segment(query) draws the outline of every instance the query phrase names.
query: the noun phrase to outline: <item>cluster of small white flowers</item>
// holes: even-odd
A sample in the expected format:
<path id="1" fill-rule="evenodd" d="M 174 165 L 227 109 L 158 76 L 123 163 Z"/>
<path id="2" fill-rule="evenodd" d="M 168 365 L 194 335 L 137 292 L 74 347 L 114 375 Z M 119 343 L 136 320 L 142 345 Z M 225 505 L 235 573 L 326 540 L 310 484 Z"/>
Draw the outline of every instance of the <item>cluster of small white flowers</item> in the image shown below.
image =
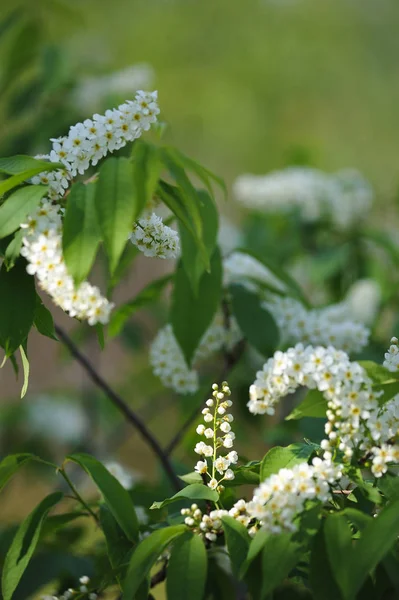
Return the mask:
<path id="1" fill-rule="evenodd" d="M 241 522 L 244 526 L 248 527 L 251 519 L 247 512 L 247 505 L 244 500 L 238 500 L 229 511 L 221 509 L 213 510 L 208 514 L 204 514 L 199 508 L 197 504 L 192 504 L 190 508 L 181 509 L 181 513 L 185 518 L 184 522 L 193 532 L 198 534 L 205 540 L 212 542 L 216 542 L 217 538 L 223 533 L 222 520 L 223 516 L 230 516 Z M 249 529 L 249 533 L 253 535 L 256 531 L 255 527 L 254 530 Z"/>
<path id="2" fill-rule="evenodd" d="M 137 473 L 130 470 L 123 466 L 119 463 L 115 461 L 108 461 L 103 464 L 107 469 L 119 482 L 125 489 L 130 490 L 135 482 L 140 481 L 140 475 Z"/>
<path id="3" fill-rule="evenodd" d="M 258 284 L 265 284 L 271 286 L 276 289 L 283 292 L 287 290 L 287 286 L 269 269 L 253 256 L 239 251 L 236 251 L 226 257 L 223 264 L 224 268 L 224 285 L 227 286 L 234 283 L 242 283 L 249 289 L 256 291 L 258 290 Z"/>
<path id="4" fill-rule="evenodd" d="M 248 514 L 257 520 L 262 528 L 273 534 L 279 534 L 285 531 L 294 532 L 299 528 L 296 519 L 304 509 L 308 500 L 318 500 L 323 503 L 329 501 L 332 496 L 331 487 L 339 482 L 342 476 L 341 466 L 332 464 L 331 460 L 322 460 L 318 458 L 314 458 L 311 466 L 305 462 L 295 466 L 291 469 L 284 468 L 267 478 L 254 492 L 253 499 L 247 505 Z"/>
<path id="5" fill-rule="evenodd" d="M 95 592 L 90 592 L 88 588 L 90 581 L 89 577 L 83 575 L 79 580 L 80 585 L 78 589 L 70 588 L 64 592 L 61 596 L 50 596 L 48 595 L 42 596 L 42 600 L 70 600 L 75 597 L 82 598 L 87 598 L 87 600 L 97 600 L 98 596 Z"/>
<path id="6" fill-rule="evenodd" d="M 39 395 L 41 396 L 30 398 L 29 403 L 24 404 L 24 417 L 23 421 L 29 435 L 39 436 L 52 442 L 57 444 L 70 443 L 76 444 L 82 441 L 90 430 L 90 422 L 81 405 L 74 402 L 72 398 L 65 397 L 59 398 L 52 395 Z"/>
<path id="7" fill-rule="evenodd" d="M 164 386 L 172 389 L 180 394 L 192 394 L 199 390 L 199 379 L 197 371 L 188 367 L 181 349 L 174 335 L 172 327 L 169 323 L 159 331 L 151 344 L 150 353 L 150 361 L 154 374 L 160 378 Z M 223 348 L 231 350 L 242 336 L 235 318 L 230 318 L 229 328 L 225 327 L 223 315 L 218 313 L 210 326 L 203 336 L 195 353 L 193 361 L 194 365 L 207 358 L 213 353 Z"/>
<path id="8" fill-rule="evenodd" d="M 238 177 L 234 184 L 233 190 L 237 200 L 248 207 L 265 212 L 285 213 L 297 209 L 303 222 L 315 222 L 325 217 L 330 219 L 335 226 L 346 229 L 351 226 L 366 215 L 372 205 L 373 197 L 373 192 L 367 181 L 356 170 L 346 170 L 330 175 L 316 169 L 300 167 L 292 167 L 279 171 L 275 171 L 263 176 L 259 176 L 247 174 Z"/>
<path id="9" fill-rule="evenodd" d="M 233 415 L 227 412 L 232 405 L 232 401 L 229 399 L 231 392 L 228 386 L 227 382 L 223 382 L 220 388 L 215 382 L 212 387 L 213 390 L 212 397 L 206 401 L 206 406 L 202 411 L 203 417 L 205 424 L 199 424 L 195 432 L 211 441 L 212 446 L 202 441 L 196 444 L 194 449 L 196 453 L 203 457 L 203 460 L 198 461 L 195 467 L 195 471 L 203 476 L 204 479 L 209 478 L 207 482 L 208 487 L 221 491 L 225 488 L 220 484 L 226 480 L 233 480 L 235 477 L 234 472 L 230 467 L 238 462 L 238 457 L 237 452 L 231 449 L 234 443 L 235 435 L 231 427 L 231 422 L 234 420 Z M 220 451 L 223 450 L 231 450 L 226 455 Z M 211 458 L 211 470 L 208 464 L 208 458 Z"/>
<path id="10" fill-rule="evenodd" d="M 108 322 L 109 316 L 114 305 L 102 296 L 98 287 L 91 285 L 88 281 L 83 282 L 76 288 L 72 277 L 68 274 L 62 253 L 62 220 L 59 206 L 52 204 L 49 200 L 45 200 L 35 213 L 31 214 L 26 223 L 21 224 L 21 228 L 25 230 L 21 255 L 28 260 L 27 272 L 37 277 L 40 287 L 50 295 L 55 304 L 59 306 L 72 317 L 87 320 L 90 325 Z"/>
<path id="11" fill-rule="evenodd" d="M 95 114 L 92 119 L 88 119 L 71 127 L 67 136 L 52 140 L 52 149 L 48 158 L 50 162 L 59 162 L 65 165 L 63 169 L 41 173 L 32 179 L 32 184 L 44 184 L 49 186 L 48 198 L 44 199 L 39 208 L 21 226 L 25 231 L 21 253 L 28 261 L 27 272 L 38 277 L 40 285 L 53 299 L 55 303 L 71 316 L 87 320 L 90 325 L 108 322 L 113 305 L 102 296 L 99 289 L 85 281 L 76 289 L 72 278 L 68 273 L 62 256 L 62 210 L 56 202 L 63 196 L 72 179 L 78 173 L 83 174 L 91 165 L 95 165 L 108 153 L 118 149 L 137 138 L 155 122 L 159 111 L 156 92 L 150 93 L 139 91 L 134 101 L 128 101 L 115 109 L 106 111 L 105 115 Z"/>
<path id="12" fill-rule="evenodd" d="M 283 343 L 292 343 L 301 342 L 324 346 L 333 345 L 350 353 L 359 351 L 367 345 L 370 333 L 369 329 L 361 323 L 354 321 L 351 317 L 349 309 L 345 302 L 324 308 L 307 310 L 300 302 L 292 298 L 268 294 L 267 299 L 263 304 L 264 308 L 270 311 L 279 327 Z"/>
<path id="13" fill-rule="evenodd" d="M 87 110 L 100 108 L 105 100 L 111 95 L 131 94 L 141 89 L 147 89 L 152 86 L 154 79 L 154 71 L 150 64 L 142 63 L 140 64 L 135 64 L 109 74 L 90 77 L 86 77 L 80 80 L 77 86 L 72 93 L 72 102 L 81 110 Z"/>
<path id="14" fill-rule="evenodd" d="M 305 348 L 301 343 L 285 352 L 276 352 L 273 357 L 266 362 L 250 389 L 250 400 L 247 407 L 254 414 L 274 414 L 276 405 L 279 400 L 302 386 L 321 391 L 327 400 L 325 433 L 329 437 L 321 442 L 325 460 L 329 460 L 337 449 L 342 452 L 345 460 L 350 460 L 355 451 L 359 453 L 361 458 L 372 458 L 371 470 L 375 476 L 380 476 L 387 471 L 387 463 L 392 462 L 392 456 L 399 458 L 399 447 L 392 445 L 399 432 L 399 394 L 380 407 L 378 397 L 383 393 L 372 391 L 372 381 L 358 362 L 351 362 L 347 354 L 332 347 L 325 348 L 309 346 Z M 388 453 L 386 443 L 390 446 Z"/>
<path id="15" fill-rule="evenodd" d="M 399 342 L 397 337 L 391 338 L 390 346 L 387 352 L 385 353 L 383 366 L 391 372 L 397 372 L 399 369 Z"/>
<path id="16" fill-rule="evenodd" d="M 156 257 L 166 259 L 172 259 L 177 257 L 180 253 L 180 243 L 178 233 L 174 230 L 164 224 L 162 218 L 153 213 L 139 219 L 133 226 L 133 230 L 130 237 L 131 242 L 147 257 Z"/>

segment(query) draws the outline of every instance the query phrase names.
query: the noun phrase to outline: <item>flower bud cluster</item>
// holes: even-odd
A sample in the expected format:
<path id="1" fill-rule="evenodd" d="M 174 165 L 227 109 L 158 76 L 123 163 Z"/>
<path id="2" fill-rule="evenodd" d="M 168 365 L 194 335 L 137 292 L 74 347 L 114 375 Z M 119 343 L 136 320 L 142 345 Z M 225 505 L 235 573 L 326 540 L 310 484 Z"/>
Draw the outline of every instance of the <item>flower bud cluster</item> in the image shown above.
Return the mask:
<path id="1" fill-rule="evenodd" d="M 52 150 L 46 158 L 51 162 L 60 162 L 64 167 L 54 171 L 43 172 L 32 178 L 32 184 L 43 184 L 49 187 L 48 197 L 44 199 L 35 213 L 31 214 L 21 226 L 25 231 L 21 253 L 28 261 L 27 272 L 38 277 L 40 286 L 50 295 L 55 303 L 71 316 L 88 321 L 90 325 L 108 322 L 113 305 L 102 296 L 98 288 L 85 281 L 77 287 L 68 272 L 62 254 L 62 209 L 56 202 L 63 197 L 72 180 L 78 173 L 83 174 L 90 166 L 94 166 L 108 153 L 119 149 L 136 139 L 156 121 L 159 111 L 156 92 L 150 93 L 139 91 L 134 101 L 128 101 L 115 109 L 109 110 L 103 115 L 95 114 L 92 118 L 71 127 L 67 136 L 52 140 Z"/>
<path id="2" fill-rule="evenodd" d="M 180 250 L 180 240 L 177 232 L 164 224 L 162 218 L 153 213 L 149 215 L 144 216 L 135 223 L 130 238 L 131 242 L 147 257 L 156 257 L 166 259 L 172 259 L 178 257 Z"/>
<path id="3" fill-rule="evenodd" d="M 395 372 L 399 371 L 399 342 L 397 337 L 393 337 L 390 342 L 390 346 L 386 353 L 385 352 L 383 366 L 390 371 Z"/>
<path id="4" fill-rule="evenodd" d="M 248 527 L 252 519 L 248 514 L 247 509 L 247 505 L 244 500 L 239 500 L 229 511 L 221 509 L 210 511 L 210 514 L 204 514 L 199 508 L 197 504 L 192 504 L 190 508 L 181 509 L 181 513 L 185 518 L 184 522 L 193 532 L 198 534 L 205 540 L 212 542 L 216 541 L 218 536 L 222 534 L 223 530 L 222 518 L 225 516 L 230 516 L 236 519 L 246 527 Z M 257 528 L 249 528 L 250 535 L 255 535 Z"/>
<path id="5" fill-rule="evenodd" d="M 86 576 L 82 576 L 79 580 L 80 586 L 76 589 L 70 588 L 64 592 L 61 596 L 48 596 L 50 595 L 41 596 L 42 600 L 71 600 L 75 598 L 91 600 L 97 600 L 98 596 L 96 592 L 90 592 L 88 587 L 90 583 L 90 579 Z"/>
<path id="6" fill-rule="evenodd" d="M 195 471 L 202 475 L 210 488 L 220 492 L 225 488 L 220 484 L 224 481 L 233 480 L 235 476 L 234 472 L 230 467 L 238 462 L 237 452 L 231 449 L 234 443 L 235 435 L 231 427 L 233 416 L 227 411 L 232 405 L 230 398 L 231 392 L 227 382 L 223 382 L 220 388 L 215 382 L 212 387 L 213 391 L 212 396 L 206 402 L 206 406 L 202 411 L 205 424 L 199 424 L 196 430 L 198 434 L 205 437 L 210 443 L 202 441 L 197 443 L 194 449 L 196 453 L 203 457 L 203 460 L 198 461 L 195 467 Z M 209 458 L 211 465 L 207 464 Z"/>
<path id="7" fill-rule="evenodd" d="M 346 354 L 331 347 L 326 348 L 298 345 L 285 352 L 276 352 L 257 374 L 256 380 L 250 388 L 249 410 L 254 414 L 274 414 L 276 405 L 280 399 L 293 392 L 301 386 L 319 390 L 327 400 L 325 431 L 328 437 L 320 443 L 326 460 L 330 460 L 337 450 L 343 453 L 345 460 L 350 460 L 355 450 L 363 459 L 371 455 L 373 472 L 377 477 L 386 471 L 386 464 L 396 452 L 395 447 L 391 447 L 390 452 L 377 451 L 377 447 L 383 449 L 385 444 L 393 444 L 398 433 L 399 395 L 380 407 L 378 400 L 381 393 L 372 390 L 372 381 L 367 375 L 362 366 L 355 362 L 351 362 Z"/>
<path id="8" fill-rule="evenodd" d="M 273 534 L 279 534 L 285 531 L 293 532 L 298 529 L 297 518 L 304 509 L 309 500 L 317 500 L 324 503 L 332 499 L 332 486 L 338 483 L 342 476 L 341 466 L 333 464 L 330 460 L 322 460 L 318 458 L 314 458 L 311 466 L 305 462 L 295 466 L 291 469 L 283 468 L 276 474 L 270 476 L 255 489 L 253 499 L 247 505 L 248 514 L 257 520 L 262 528 Z"/>

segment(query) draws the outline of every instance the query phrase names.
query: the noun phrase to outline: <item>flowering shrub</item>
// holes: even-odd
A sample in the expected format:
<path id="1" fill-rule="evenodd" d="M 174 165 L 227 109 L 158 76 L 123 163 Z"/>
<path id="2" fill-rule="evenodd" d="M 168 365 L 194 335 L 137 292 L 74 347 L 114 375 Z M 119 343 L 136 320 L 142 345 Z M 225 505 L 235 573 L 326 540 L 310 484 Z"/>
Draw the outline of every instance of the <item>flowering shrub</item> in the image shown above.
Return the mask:
<path id="1" fill-rule="evenodd" d="M 27 391 L 29 370 L 29 339 L 31 330 L 63 343 L 92 379 L 155 453 L 169 484 L 144 494 L 142 479 L 111 460 L 76 451 L 69 453 L 61 464 L 28 452 L 9 455 L 0 463 L 0 488 L 24 465 L 36 463 L 57 475 L 53 489 L 12 533 L 8 541 L 2 572 L 2 599 L 39 596 L 46 599 L 153 598 L 152 590 L 163 584 L 168 598 L 198 600 L 215 598 L 347 600 L 398 597 L 399 486 L 396 471 L 399 460 L 399 344 L 393 337 L 383 365 L 360 357 L 360 351 L 367 355 L 380 299 L 376 285 L 363 285 L 360 303 L 365 304 L 365 289 L 371 290 L 369 306 L 357 311 L 356 290 L 349 284 L 338 300 L 325 306 L 312 306 L 302 285 L 278 262 L 248 246 L 221 252 L 218 243 L 219 218 L 215 190 L 227 191 L 221 179 L 177 150 L 145 140 L 145 132 L 156 125 L 159 113 L 157 93 L 139 91 L 134 99 L 72 126 L 65 137 L 53 139 L 50 154 L 34 158 L 19 155 L 0 160 L 0 251 L 0 345 L 13 366 L 20 351 L 25 374 L 22 395 Z M 107 383 L 43 305 L 42 291 L 70 317 L 96 327 L 100 343 L 121 332 L 132 314 L 160 297 L 167 285 L 171 288 L 168 314 L 148 350 L 150 366 L 163 385 L 182 395 L 188 417 L 165 449 L 140 417 Z M 300 207 L 300 224 L 326 219 L 327 227 L 339 229 L 358 243 L 363 234 L 359 214 L 368 209 L 373 193 L 360 175 L 345 172 L 332 176 L 306 170 L 291 170 L 256 181 L 243 178 L 234 185 L 240 201 L 266 211 Z M 294 444 L 272 446 L 261 459 L 241 453 L 242 421 L 250 419 L 261 442 L 265 441 L 259 427 L 272 431 L 288 406 L 286 420 L 323 423 L 323 432 L 310 441 L 297 426 Z M 173 272 L 154 281 L 124 305 L 115 305 L 111 294 L 139 253 L 144 257 L 175 260 Z M 34 578 L 35 562 L 59 545 L 78 561 L 71 566 L 66 559 L 56 571 L 47 566 L 39 582 Z M 171 460 L 171 453 L 187 434 L 193 468 L 182 468 Z M 106 258 L 107 281 L 103 291 L 88 281 L 94 262 Z M 81 533 L 89 560 L 84 562 L 72 528 L 83 520 Z M 83 487 L 72 467 L 85 471 L 98 491 Z M 47 421 L 53 429 L 61 417 L 66 420 L 64 401 Z M 58 436 L 65 443 L 87 437 L 87 421 L 78 435 Z M 35 434 L 41 431 L 37 409 L 31 417 Z M 209 397 L 209 374 L 215 382 Z"/>

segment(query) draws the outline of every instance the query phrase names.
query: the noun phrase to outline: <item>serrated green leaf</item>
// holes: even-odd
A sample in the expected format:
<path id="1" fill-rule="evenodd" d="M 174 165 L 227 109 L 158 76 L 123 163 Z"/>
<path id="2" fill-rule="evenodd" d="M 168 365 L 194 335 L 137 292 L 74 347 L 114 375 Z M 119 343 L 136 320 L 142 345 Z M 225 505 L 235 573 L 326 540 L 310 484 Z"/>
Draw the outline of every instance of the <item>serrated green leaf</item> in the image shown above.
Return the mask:
<path id="1" fill-rule="evenodd" d="M 171 543 L 187 531 L 186 525 L 178 525 L 164 528 L 154 532 L 143 540 L 136 548 L 131 558 L 128 570 L 123 586 L 124 597 L 129 598 L 133 598 L 158 558 Z"/>
<path id="2" fill-rule="evenodd" d="M 46 308 L 38 295 L 36 295 L 36 304 L 34 316 L 34 324 L 40 334 L 56 341 L 58 341 L 55 331 L 54 323 L 52 315 L 50 311 Z"/>
<path id="3" fill-rule="evenodd" d="M 167 593 L 167 597 L 182 600 L 203 600 L 207 574 L 207 568 L 208 564 L 207 554 L 204 543 L 200 536 L 196 535 L 191 532 L 187 532 L 180 537 L 174 544 L 168 565 L 166 587 Z"/>
<path id="4" fill-rule="evenodd" d="M 219 498 L 219 494 L 218 493 L 202 483 L 195 483 L 187 486 L 178 492 L 173 496 L 162 501 L 154 502 L 150 508 L 151 509 L 160 509 L 170 504 L 174 503 L 183 499 L 196 500 L 206 500 L 214 502 L 217 502 Z"/>
<path id="5" fill-rule="evenodd" d="M 2 591 L 4 600 L 11 600 L 11 599 L 24 572 L 27 567 L 39 540 L 42 526 L 45 519 L 50 509 L 54 507 L 61 500 L 64 495 L 60 492 L 56 492 L 46 497 L 20 525 L 6 556 L 3 569 L 2 582 Z"/>
<path id="6" fill-rule="evenodd" d="M 95 201 L 99 225 L 101 231 L 105 249 L 108 256 L 111 276 L 114 274 L 132 228 L 133 223 L 138 213 L 137 200 L 134 193 L 132 167 L 129 159 L 111 157 L 104 162 L 100 168 L 98 180 L 96 184 Z"/>
<path id="7" fill-rule="evenodd" d="M 19 228 L 20 224 L 24 222 L 29 214 L 35 210 L 48 189 L 47 186 L 29 185 L 19 189 L 9 196 L 6 200 L 0 207 L 0 238 L 3 238 L 11 234 Z"/>
<path id="8" fill-rule="evenodd" d="M 85 185 L 79 181 L 71 187 L 69 195 L 64 219 L 62 240 L 63 250 L 63 254 L 68 271 L 73 278 L 76 286 L 83 282 L 87 277 L 93 265 L 99 244 L 101 240 L 101 234 L 97 220 L 97 216 L 95 202 L 95 184 L 89 184 Z"/>
<path id="9" fill-rule="evenodd" d="M 260 478 L 262 482 L 271 475 L 276 473 L 283 468 L 291 468 L 296 465 L 308 461 L 314 450 L 310 445 L 298 443 L 294 443 L 286 447 L 275 446 L 267 452 L 262 461 L 260 471 Z"/>
<path id="10" fill-rule="evenodd" d="M 27 274 L 25 267 L 25 261 L 19 260 L 12 270 L 8 271 L 3 263 L 0 273 L 0 344 L 5 351 L 7 357 L 12 355 L 26 339 L 33 324 L 36 304 L 36 296 L 35 285 L 33 277 Z"/>
<path id="11" fill-rule="evenodd" d="M 327 400 L 324 396 L 323 393 L 316 389 L 313 389 L 308 391 L 305 397 L 299 405 L 295 407 L 291 413 L 286 418 L 286 420 L 296 420 L 305 417 L 326 418 L 327 404 Z"/>
<path id="12" fill-rule="evenodd" d="M 171 281 L 172 277 L 171 275 L 167 275 L 150 283 L 138 293 L 134 299 L 126 303 L 114 310 L 110 320 L 108 332 L 111 337 L 114 337 L 120 333 L 126 321 L 137 311 L 151 303 L 159 299 L 160 296 L 166 285 Z"/>
<path id="13" fill-rule="evenodd" d="M 67 460 L 73 461 L 82 467 L 92 479 L 97 486 L 103 496 L 105 503 L 129 540 L 137 543 L 139 531 L 139 524 L 132 500 L 128 492 L 111 473 L 107 470 L 105 466 L 90 455 L 82 453 L 77 453 L 67 456 Z"/>
<path id="14" fill-rule="evenodd" d="M 15 473 L 25 464 L 34 459 L 34 455 L 29 453 L 21 453 L 19 454 L 9 455 L 3 459 L 0 463 L 0 491 L 4 487 Z"/>
<path id="15" fill-rule="evenodd" d="M 228 516 L 222 517 L 222 519 L 226 542 L 232 566 L 233 572 L 238 579 L 241 568 L 247 556 L 251 539 L 245 526 L 232 517 Z"/>
<path id="16" fill-rule="evenodd" d="M 210 325 L 220 304 L 222 292 L 222 266 L 220 253 L 217 247 L 211 259 L 211 272 L 203 274 L 199 283 L 198 293 L 195 297 L 185 270 L 180 261 L 176 271 L 170 318 L 174 334 L 182 350 L 188 365 L 190 365 L 196 350 L 202 337 Z"/>
<path id="17" fill-rule="evenodd" d="M 137 203 L 137 214 L 140 214 L 146 205 L 152 200 L 158 185 L 158 182 L 162 168 L 162 164 L 156 147 L 139 139 L 134 142 L 131 155 L 133 160 L 132 167 L 133 174 L 134 192 Z"/>

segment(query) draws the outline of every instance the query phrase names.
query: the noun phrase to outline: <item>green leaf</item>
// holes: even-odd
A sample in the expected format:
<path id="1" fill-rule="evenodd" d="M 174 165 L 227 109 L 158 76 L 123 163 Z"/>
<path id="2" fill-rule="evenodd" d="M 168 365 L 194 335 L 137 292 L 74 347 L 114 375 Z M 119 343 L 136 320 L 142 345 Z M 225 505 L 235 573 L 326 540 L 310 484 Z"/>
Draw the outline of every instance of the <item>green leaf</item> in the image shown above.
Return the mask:
<path id="1" fill-rule="evenodd" d="M 24 572 L 28 565 L 38 543 L 42 526 L 45 519 L 50 509 L 54 507 L 61 500 L 64 495 L 60 492 L 56 492 L 46 497 L 20 525 L 6 556 L 3 569 L 2 582 L 2 591 L 4 600 L 11 600 L 14 592 Z"/>
<path id="2" fill-rule="evenodd" d="M 358 362 L 366 372 L 368 376 L 372 379 L 374 383 L 383 384 L 388 382 L 390 383 L 399 379 L 391 372 L 387 369 L 381 365 L 369 360 L 362 360 Z"/>
<path id="3" fill-rule="evenodd" d="M 134 193 L 136 198 L 137 206 L 137 214 L 140 214 L 146 205 L 151 202 L 155 193 L 162 168 L 162 164 L 156 147 L 141 140 L 136 140 L 133 145 L 131 156 L 133 160 L 132 168 L 133 172 Z"/>
<path id="4" fill-rule="evenodd" d="M 292 541 L 292 534 L 286 533 L 282 533 L 278 535 L 270 535 L 267 539 L 262 551 L 262 585 L 261 598 L 266 599 L 269 594 L 285 579 L 299 560 L 299 545 Z"/>
<path id="5" fill-rule="evenodd" d="M 51 171 L 57 169 L 64 169 L 65 167 L 60 163 L 56 163 L 48 162 L 21 155 L 16 155 L 18 156 L 0 159 L 0 172 L 13 175 L 0 183 L 0 196 L 4 195 L 5 193 L 36 175 L 46 171 Z"/>
<path id="6" fill-rule="evenodd" d="M 194 471 L 184 475 L 180 475 L 179 478 L 183 481 L 188 484 L 195 484 L 193 483 L 203 484 L 201 475 Z"/>
<path id="7" fill-rule="evenodd" d="M 349 574 L 348 566 L 351 562 L 352 554 L 352 535 L 346 517 L 341 513 L 329 514 L 324 526 L 324 531 L 327 557 L 335 580 L 343 595 L 345 600 L 349 600 L 349 596 L 346 595 L 345 591 L 348 586 L 348 578 Z"/>
<path id="8" fill-rule="evenodd" d="M 35 210 L 48 189 L 47 186 L 35 185 L 29 185 L 15 191 L 0 207 L 0 238 L 3 238 L 11 234 L 25 221 L 27 216 Z"/>
<path id="9" fill-rule="evenodd" d="M 224 194 L 225 198 L 227 198 L 227 188 L 224 180 L 211 171 L 185 155 L 174 147 L 173 152 L 175 160 L 179 161 L 180 166 L 194 174 L 200 179 L 207 189 L 212 198 L 214 195 L 211 183 L 213 181 L 221 188 Z"/>
<path id="10" fill-rule="evenodd" d="M 323 526 L 312 539 L 311 546 L 310 569 L 310 579 L 311 589 L 314 596 L 314 600 L 342 600 L 342 594 L 334 577 L 327 552 L 325 535 Z"/>
<path id="11" fill-rule="evenodd" d="M 187 531 L 186 525 L 176 525 L 157 530 L 147 537 L 138 545 L 133 554 L 131 559 L 125 581 L 123 585 L 124 597 L 127 599 L 134 598 L 140 586 L 147 576 L 158 558 L 169 545 L 180 536 Z"/>
<path id="12" fill-rule="evenodd" d="M 167 597 L 182 600 L 203 600 L 207 574 L 207 554 L 203 540 L 198 535 L 188 532 L 183 535 L 175 542 L 168 565 L 166 585 Z"/>
<path id="13" fill-rule="evenodd" d="M 133 261 L 140 253 L 139 249 L 131 243 L 128 243 L 125 247 L 122 254 L 117 266 L 108 284 L 108 295 L 111 295 L 112 291 L 115 287 L 127 273 L 132 264 Z"/>
<path id="14" fill-rule="evenodd" d="M 259 472 L 260 468 L 260 462 L 257 462 L 256 464 L 248 466 L 244 465 L 234 469 L 234 479 L 229 481 L 224 481 L 224 485 L 227 487 L 234 487 L 242 485 L 258 485 L 260 482 L 260 476 Z"/>
<path id="15" fill-rule="evenodd" d="M 165 287 L 171 280 L 172 275 L 167 275 L 150 283 L 138 293 L 134 299 L 122 305 L 114 311 L 111 317 L 108 330 L 111 337 L 114 337 L 120 333 L 127 319 L 140 309 L 159 299 L 160 296 Z"/>
<path id="16" fill-rule="evenodd" d="M 393 476 L 389 474 L 387 474 L 377 480 L 378 487 L 383 493 L 386 497 L 392 500 L 399 500 L 399 478 L 397 475 Z"/>
<path id="17" fill-rule="evenodd" d="M 180 229 L 180 236 L 182 251 L 182 264 L 191 283 L 194 295 L 197 296 L 200 279 L 207 267 L 208 261 L 204 261 L 203 253 L 190 233 L 182 223 Z M 218 212 L 216 207 L 210 196 L 205 191 L 199 190 L 198 194 L 200 201 L 200 213 L 202 222 L 203 236 L 203 240 L 207 254 L 208 259 L 210 259 L 216 247 L 218 230 Z"/>
<path id="18" fill-rule="evenodd" d="M 34 455 L 27 453 L 22 453 L 18 454 L 10 455 L 3 459 L 0 463 L 0 490 L 3 489 L 9 480 L 19 469 L 22 466 L 34 458 Z"/>
<path id="19" fill-rule="evenodd" d="M 33 323 L 35 314 L 36 300 L 36 295 L 34 278 L 27 273 L 25 268 L 26 262 L 20 259 L 12 270 L 8 271 L 3 263 L 0 273 L 0 344 L 4 349 L 7 357 L 12 355 L 26 339 Z"/>
<path id="20" fill-rule="evenodd" d="M 24 381 L 23 386 L 21 392 L 21 398 L 23 398 L 26 394 L 28 388 L 30 367 L 29 362 L 23 346 L 21 345 L 19 348 L 20 352 L 22 365 L 23 367 Z"/>
<path id="21" fill-rule="evenodd" d="M 15 234 L 13 238 L 6 248 L 5 255 L 5 263 L 8 271 L 9 270 L 14 267 L 15 263 L 19 256 L 21 251 L 24 234 L 24 230 L 20 229 Z"/>
<path id="22" fill-rule="evenodd" d="M 229 287 L 232 297 L 232 301 L 233 313 L 236 318 L 240 328 L 248 342 L 252 346 L 264 356 L 271 356 L 278 346 L 280 334 L 277 326 L 270 312 L 261 307 L 261 300 L 258 295 L 240 285 L 233 285 Z"/>
<path id="23" fill-rule="evenodd" d="M 245 560 L 242 564 L 240 570 L 240 578 L 243 578 L 247 572 L 251 564 L 258 556 L 262 550 L 266 543 L 270 535 L 270 533 L 263 529 L 259 529 L 252 540 L 250 542 L 247 556 Z"/>
<path id="24" fill-rule="evenodd" d="M 58 341 L 55 331 L 53 318 L 51 312 L 46 308 L 38 295 L 36 295 L 36 303 L 34 317 L 34 324 L 40 334 L 56 341 Z"/>
<path id="25" fill-rule="evenodd" d="M 120 527 L 107 506 L 103 504 L 100 507 L 100 520 L 102 529 L 106 540 L 107 552 L 112 568 L 119 571 L 119 568 L 123 565 L 127 565 L 128 563 L 133 546 Z"/>
<path id="26" fill-rule="evenodd" d="M 377 517 L 371 520 L 362 532 L 360 540 L 356 543 L 351 560 L 346 562 L 341 555 L 342 566 L 342 570 L 345 570 L 344 588 L 346 595 L 345 599 L 349 600 L 355 597 L 361 588 L 368 575 L 386 556 L 397 540 L 399 533 L 399 500 L 396 500 L 383 509 Z"/>
<path id="27" fill-rule="evenodd" d="M 210 325 L 220 304 L 222 292 L 222 266 L 220 253 L 218 247 L 211 258 L 211 272 L 203 274 L 199 282 L 198 295 L 194 295 L 189 279 L 181 261 L 178 266 L 176 272 L 170 319 L 176 339 L 182 350 L 188 365 L 190 365 L 193 357 L 202 337 Z"/>
<path id="28" fill-rule="evenodd" d="M 151 509 L 159 509 L 163 507 L 183 499 L 196 500 L 208 500 L 213 502 L 217 502 L 219 498 L 219 494 L 218 493 L 202 483 L 195 483 L 187 486 L 178 492 L 170 498 L 163 500 L 165 501 L 154 502 L 150 508 Z"/>
<path id="29" fill-rule="evenodd" d="M 387 382 L 383 384 L 378 384 L 372 387 L 376 391 L 381 391 L 384 393 L 378 398 L 378 402 L 381 407 L 383 405 L 390 400 L 399 393 L 399 381 L 395 381 L 393 382 Z"/>
<path id="30" fill-rule="evenodd" d="M 63 254 L 68 271 L 73 278 L 77 286 L 85 280 L 93 265 L 99 244 L 101 240 L 101 235 L 97 220 L 95 201 L 96 186 L 92 184 L 85 185 L 79 182 L 72 186 L 68 198 L 64 220 L 62 241 L 63 249 Z"/>
<path id="31" fill-rule="evenodd" d="M 271 475 L 277 473 L 282 468 L 291 468 L 294 466 L 303 462 L 307 462 L 314 451 L 313 447 L 311 445 L 298 443 L 294 443 L 286 447 L 281 447 L 277 446 L 268 451 L 262 460 L 260 472 L 260 478 L 262 482 Z"/>
<path id="32" fill-rule="evenodd" d="M 292 412 L 286 417 L 286 420 L 296 420 L 305 417 L 326 418 L 327 404 L 327 400 L 324 396 L 323 393 L 316 389 L 310 389 L 300 404 L 294 408 Z"/>
<path id="33" fill-rule="evenodd" d="M 131 164 L 128 159 L 112 157 L 106 160 L 100 168 L 98 180 L 96 184 L 95 201 L 99 225 L 101 230 L 105 248 L 109 261 L 111 276 L 115 271 L 132 229 L 133 223 L 138 213 L 137 200 L 134 193 L 133 177 Z"/>
<path id="34" fill-rule="evenodd" d="M 251 540 L 246 527 L 231 516 L 224 516 L 222 519 L 226 542 L 232 566 L 233 572 L 238 579 L 240 570 L 246 558 Z"/>
<path id="35" fill-rule="evenodd" d="M 88 454 L 80 453 L 77 453 L 67 456 L 67 460 L 73 461 L 81 466 L 89 475 L 97 486 L 103 496 L 104 500 L 110 511 L 130 541 L 137 542 L 139 531 L 139 524 L 132 500 L 129 493 L 109 471 L 104 466 L 104 465 Z"/>

